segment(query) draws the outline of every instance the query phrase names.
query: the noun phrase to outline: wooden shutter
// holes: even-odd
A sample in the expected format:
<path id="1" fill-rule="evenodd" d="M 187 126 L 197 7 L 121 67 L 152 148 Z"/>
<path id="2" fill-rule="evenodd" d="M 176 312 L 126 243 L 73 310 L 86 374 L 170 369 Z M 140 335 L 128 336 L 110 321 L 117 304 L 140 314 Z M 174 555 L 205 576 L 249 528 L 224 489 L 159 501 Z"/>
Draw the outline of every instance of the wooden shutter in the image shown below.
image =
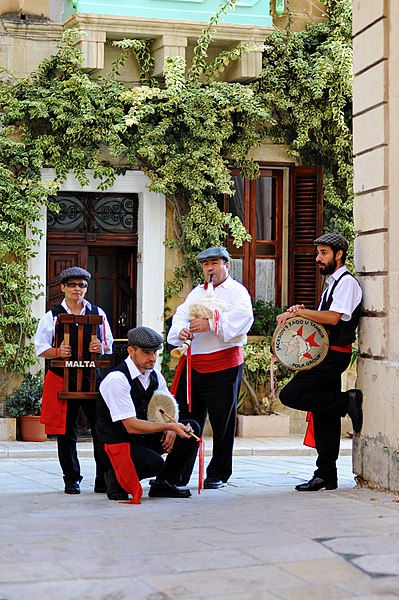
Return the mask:
<path id="1" fill-rule="evenodd" d="M 299 166 L 294 168 L 293 192 L 291 196 L 290 211 L 290 221 L 291 225 L 290 238 L 290 258 L 290 275 L 289 304 L 304 304 L 308 308 L 317 308 L 319 302 L 321 282 L 315 266 L 315 250 L 314 241 L 322 232 L 323 217 L 322 212 L 322 166 Z"/>

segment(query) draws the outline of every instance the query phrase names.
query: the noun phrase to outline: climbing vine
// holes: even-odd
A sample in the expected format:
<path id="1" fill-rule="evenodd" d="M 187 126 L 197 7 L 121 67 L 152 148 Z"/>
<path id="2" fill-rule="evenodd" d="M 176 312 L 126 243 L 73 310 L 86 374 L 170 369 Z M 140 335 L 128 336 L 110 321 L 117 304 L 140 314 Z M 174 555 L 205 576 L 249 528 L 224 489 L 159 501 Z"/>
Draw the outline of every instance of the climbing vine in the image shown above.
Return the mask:
<path id="1" fill-rule="evenodd" d="M 227 0 L 199 37 L 191 66 L 187 70 L 183 57 L 169 58 L 166 62 L 162 87 L 152 76 L 153 61 L 148 40 L 124 40 L 112 43 L 121 51 L 109 74 L 93 80 L 81 69 L 82 57 L 74 44 L 80 31 L 67 29 L 55 55 L 45 59 L 28 78 L 20 80 L 3 70 L 0 86 L 0 365 L 6 375 L 24 372 L 35 360 L 32 345 L 28 343 L 37 324 L 31 315 L 31 303 L 40 290 L 38 280 L 26 274 L 41 234 L 38 224 L 42 208 L 56 192 L 71 170 L 83 187 L 87 182 L 86 170 L 91 169 L 105 190 L 125 168 L 139 168 L 149 176 L 151 191 L 164 193 L 173 210 L 174 239 L 165 241 L 170 248 L 177 247 L 181 252 L 182 260 L 166 287 L 166 299 L 179 292 L 188 272 L 194 282 L 197 275 L 195 254 L 205 246 L 223 244 L 227 234 L 239 248 L 249 236 L 239 219 L 221 211 L 218 203 L 222 194 L 232 194 L 231 167 L 240 168 L 246 177 L 257 177 L 257 164 L 247 159 L 248 151 L 268 136 L 276 143 L 285 143 L 304 164 L 321 163 L 325 165 L 326 221 L 346 234 L 350 227 L 351 195 L 350 75 L 350 25 L 349 0 L 325 0 L 329 20 L 299 33 L 275 31 L 267 40 L 262 77 L 258 82 L 248 85 L 218 81 L 218 76 L 227 64 L 253 48 L 242 46 L 227 51 L 207 62 L 207 54 L 215 25 L 227 10 L 233 8 L 237 0 Z M 133 55 L 141 70 L 140 86 L 129 89 L 120 81 L 119 70 Z M 43 166 L 55 169 L 55 181 L 44 183 L 40 177 Z"/>
<path id="2" fill-rule="evenodd" d="M 176 242 L 168 240 L 169 246 L 177 245 L 184 257 L 166 291 L 167 297 L 181 288 L 184 273 L 193 271 L 193 255 L 207 243 L 221 244 L 229 231 L 238 247 L 248 236 L 240 220 L 219 210 L 217 200 L 223 194 L 232 193 L 229 164 L 242 168 L 248 177 L 256 175 L 256 165 L 246 159 L 247 151 L 262 139 L 262 131 L 269 123 L 268 113 L 250 87 L 213 81 L 224 65 L 249 49 L 231 50 L 208 64 L 205 59 L 214 26 L 223 13 L 234 6 L 237 0 L 227 0 L 200 36 L 191 68 L 185 74 L 185 65 L 181 58 L 168 59 L 165 69 L 165 85 L 161 87 L 151 76 L 153 64 L 148 41 L 127 39 L 113 44 L 122 50 L 110 74 L 93 80 L 81 69 L 82 56 L 75 46 L 76 37 L 83 33 L 72 29 L 65 32 L 56 54 L 44 60 L 28 78 L 20 80 L 3 70 L 0 85 L 0 191 L 1 195 L 0 258 L 0 366 L 3 370 L 3 383 L 11 373 L 21 373 L 35 361 L 32 344 L 27 343 L 34 333 L 36 323 L 30 312 L 32 301 L 38 292 L 38 281 L 26 274 L 42 232 L 37 225 L 43 207 L 56 192 L 71 170 L 82 186 L 88 184 L 86 170 L 91 169 L 101 189 L 106 189 L 125 168 L 139 168 L 149 175 L 151 191 L 164 193 L 175 210 Z M 119 70 L 132 53 L 141 68 L 141 86 L 129 90 L 118 78 Z M 55 168 L 55 181 L 44 183 L 41 179 L 42 167 Z"/>
<path id="3" fill-rule="evenodd" d="M 266 107 L 275 119 L 268 133 L 273 142 L 288 145 L 290 155 L 306 165 L 320 164 L 324 166 L 324 219 L 326 229 L 339 231 L 350 239 L 354 236 L 352 213 L 353 196 L 352 143 L 351 121 L 352 115 L 352 0 L 323 0 L 327 19 L 317 24 L 309 24 L 304 31 L 293 32 L 290 27 L 283 31 L 275 30 L 265 43 L 263 70 L 257 89 Z"/>

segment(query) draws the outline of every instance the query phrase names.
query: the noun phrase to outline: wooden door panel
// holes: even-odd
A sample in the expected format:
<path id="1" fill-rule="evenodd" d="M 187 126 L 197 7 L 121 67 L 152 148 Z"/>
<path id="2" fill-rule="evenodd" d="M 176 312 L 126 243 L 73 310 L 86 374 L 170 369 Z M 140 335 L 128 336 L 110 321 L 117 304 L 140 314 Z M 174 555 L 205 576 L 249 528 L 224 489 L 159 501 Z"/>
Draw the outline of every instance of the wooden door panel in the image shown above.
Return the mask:
<path id="1" fill-rule="evenodd" d="M 55 305 L 61 302 L 64 296 L 60 290 L 59 279 L 59 275 L 63 270 L 72 266 L 78 266 L 87 269 L 88 256 L 87 247 L 75 247 L 65 246 L 61 249 L 60 247 L 49 246 L 47 252 L 47 280 L 48 284 L 47 305 L 47 311 Z"/>

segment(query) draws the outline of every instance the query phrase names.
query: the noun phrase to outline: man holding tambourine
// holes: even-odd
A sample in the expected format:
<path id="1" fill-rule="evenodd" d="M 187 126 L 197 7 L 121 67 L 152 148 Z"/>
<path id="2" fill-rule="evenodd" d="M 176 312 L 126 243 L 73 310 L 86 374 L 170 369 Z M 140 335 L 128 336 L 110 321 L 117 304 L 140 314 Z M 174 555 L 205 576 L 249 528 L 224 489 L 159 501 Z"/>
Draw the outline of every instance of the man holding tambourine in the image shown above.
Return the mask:
<path id="1" fill-rule="evenodd" d="M 330 490 L 338 488 L 336 463 L 339 453 L 341 429 L 341 418 L 347 414 L 351 417 L 354 432 L 359 433 L 362 426 L 362 392 L 356 389 L 341 392 L 341 376 L 350 364 L 352 348 L 360 316 L 362 290 L 356 278 L 350 274 L 345 265 L 348 244 L 346 239 L 338 233 L 326 233 L 313 242 L 317 246 L 316 265 L 322 275 L 329 275 L 327 286 L 322 295 L 318 310 L 306 309 L 304 305 L 294 305 L 277 317 L 278 329 L 285 328 L 288 319 L 297 319 L 298 323 L 294 338 L 296 339 L 283 342 L 286 354 L 296 355 L 298 365 L 291 368 L 298 371 L 289 383 L 281 390 L 279 398 L 285 406 L 312 413 L 314 430 L 314 443 L 318 454 L 314 476 L 307 482 L 296 486 L 296 491 L 317 491 L 324 488 Z M 328 343 L 324 358 L 313 367 L 311 348 L 320 345 L 319 337 L 323 337 L 324 329 L 328 332 Z M 313 321 L 316 325 L 315 332 L 304 335 L 302 319 Z"/>

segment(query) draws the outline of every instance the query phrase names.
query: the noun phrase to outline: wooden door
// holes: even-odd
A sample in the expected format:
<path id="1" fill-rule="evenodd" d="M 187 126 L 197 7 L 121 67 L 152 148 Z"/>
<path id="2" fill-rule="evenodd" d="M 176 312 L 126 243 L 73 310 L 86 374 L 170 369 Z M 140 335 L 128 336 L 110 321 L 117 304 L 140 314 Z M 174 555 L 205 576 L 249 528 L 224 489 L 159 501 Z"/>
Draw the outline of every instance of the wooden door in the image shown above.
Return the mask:
<path id="1" fill-rule="evenodd" d="M 47 283 L 48 287 L 47 300 L 47 310 L 60 303 L 65 295 L 61 292 L 59 278 L 59 274 L 65 269 L 76 265 L 86 269 L 88 268 L 88 246 L 80 246 L 78 247 L 61 245 L 49 245 L 47 252 Z"/>

